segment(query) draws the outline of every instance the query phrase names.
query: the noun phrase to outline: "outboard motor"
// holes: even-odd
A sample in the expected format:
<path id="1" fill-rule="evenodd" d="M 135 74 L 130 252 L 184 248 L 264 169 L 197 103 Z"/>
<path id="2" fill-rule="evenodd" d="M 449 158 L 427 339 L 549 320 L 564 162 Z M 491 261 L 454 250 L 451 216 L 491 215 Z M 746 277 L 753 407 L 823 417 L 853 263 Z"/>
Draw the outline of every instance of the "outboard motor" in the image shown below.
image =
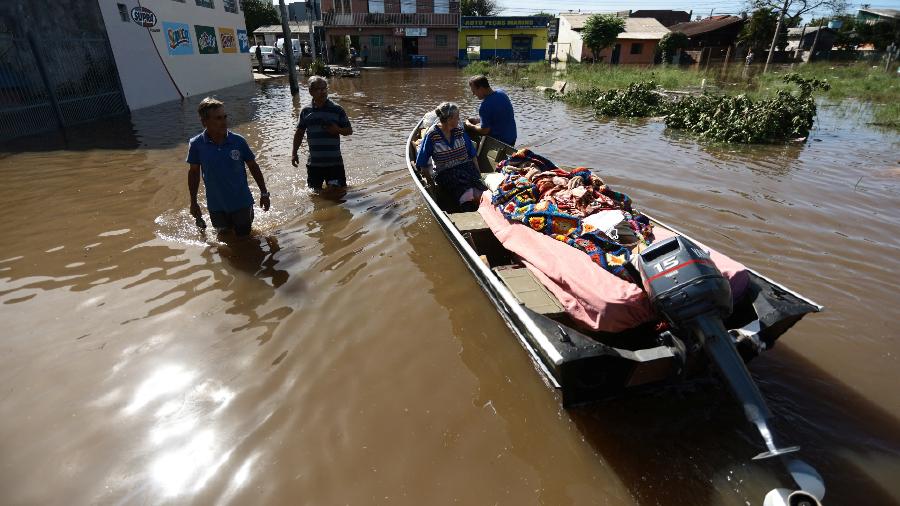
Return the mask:
<path id="1" fill-rule="evenodd" d="M 768 425 L 772 415 L 750 375 L 723 322 L 732 312 L 732 297 L 729 283 L 710 258 L 710 254 L 684 237 L 676 236 L 651 245 L 637 257 L 637 268 L 652 306 L 675 327 L 690 332 L 704 350 L 709 360 L 728 385 L 733 395 L 742 404 L 746 418 L 756 426 L 769 450 L 758 455 L 753 460 L 779 456 L 798 451 L 798 446 L 785 447 L 778 444 Z M 795 498 L 811 496 L 821 500 L 824 493 L 824 484 L 817 472 L 805 462 L 794 459 L 785 459 L 784 463 L 802 490 Z"/>

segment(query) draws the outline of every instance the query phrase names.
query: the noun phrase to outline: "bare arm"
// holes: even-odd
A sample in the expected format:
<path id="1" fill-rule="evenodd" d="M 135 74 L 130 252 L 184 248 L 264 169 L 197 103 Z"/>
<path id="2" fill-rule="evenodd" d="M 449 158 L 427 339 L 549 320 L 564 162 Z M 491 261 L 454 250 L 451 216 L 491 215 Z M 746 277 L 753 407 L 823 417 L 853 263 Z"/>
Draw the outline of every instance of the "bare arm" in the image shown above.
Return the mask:
<path id="1" fill-rule="evenodd" d="M 259 205 L 264 211 L 268 211 L 270 206 L 270 201 L 264 178 L 258 163 L 254 160 L 248 160 L 246 163 L 261 193 Z"/>
<path id="2" fill-rule="evenodd" d="M 300 127 L 295 130 L 293 139 L 292 156 L 292 165 L 296 168 L 299 164 L 298 150 L 302 143 L 303 137 L 305 134 L 305 128 Z"/>
<path id="3" fill-rule="evenodd" d="M 487 127 L 481 127 L 473 123 L 468 119 L 465 125 L 465 130 L 471 134 L 475 134 L 483 136 L 490 136 L 491 132 L 491 128 Z"/>
<path id="4" fill-rule="evenodd" d="M 188 184 L 190 200 L 190 214 L 196 218 L 201 217 L 201 211 L 197 201 L 197 197 L 201 175 L 201 168 L 199 164 L 190 164 L 188 175 Z"/>

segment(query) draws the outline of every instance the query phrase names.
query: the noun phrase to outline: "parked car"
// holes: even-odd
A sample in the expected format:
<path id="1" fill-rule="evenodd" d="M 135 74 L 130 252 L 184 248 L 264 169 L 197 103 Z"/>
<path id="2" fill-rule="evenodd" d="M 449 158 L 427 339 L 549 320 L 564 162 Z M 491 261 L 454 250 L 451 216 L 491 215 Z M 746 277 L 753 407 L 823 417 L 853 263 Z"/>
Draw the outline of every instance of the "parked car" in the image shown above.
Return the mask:
<path id="1" fill-rule="evenodd" d="M 283 55 L 272 46 L 259 46 L 261 50 L 263 69 L 272 69 L 276 72 L 286 71 L 286 64 Z M 257 46 L 250 47 L 251 62 L 254 68 L 259 68 L 259 63 L 256 57 L 256 50 Z"/>

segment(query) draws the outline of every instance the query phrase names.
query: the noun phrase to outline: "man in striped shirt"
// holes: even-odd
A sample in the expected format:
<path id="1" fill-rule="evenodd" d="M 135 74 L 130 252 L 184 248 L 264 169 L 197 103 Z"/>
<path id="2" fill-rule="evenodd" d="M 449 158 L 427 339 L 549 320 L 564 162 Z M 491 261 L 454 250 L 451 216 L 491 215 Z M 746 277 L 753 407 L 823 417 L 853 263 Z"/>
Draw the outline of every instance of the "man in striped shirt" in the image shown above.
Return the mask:
<path id="1" fill-rule="evenodd" d="M 312 103 L 301 109 L 293 141 L 292 156 L 292 165 L 297 167 L 299 163 L 298 150 L 306 133 L 308 139 L 309 151 L 307 162 L 307 184 L 313 190 L 321 190 L 324 182 L 329 187 L 346 187 L 346 177 L 340 147 L 340 135 L 349 136 L 354 132 L 344 109 L 327 98 L 327 80 L 318 76 L 311 76 L 308 82 L 309 93 L 312 97 Z"/>

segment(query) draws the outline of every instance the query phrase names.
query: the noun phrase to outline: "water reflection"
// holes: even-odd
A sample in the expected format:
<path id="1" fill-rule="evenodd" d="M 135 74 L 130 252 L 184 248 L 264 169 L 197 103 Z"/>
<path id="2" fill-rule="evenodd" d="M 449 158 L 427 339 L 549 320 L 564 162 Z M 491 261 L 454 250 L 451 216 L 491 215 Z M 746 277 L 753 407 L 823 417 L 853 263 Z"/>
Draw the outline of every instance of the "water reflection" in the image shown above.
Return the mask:
<path id="1" fill-rule="evenodd" d="M 712 385 L 663 392 L 571 412 L 563 411 L 412 189 L 400 146 L 415 120 L 441 100 L 456 100 L 468 116 L 479 106 L 456 68 L 367 72 L 357 79 L 334 79 L 330 87 L 360 133 L 342 142 L 352 188 L 338 197 L 306 192 L 304 172 L 289 166 L 290 131 L 309 94 L 291 97 L 284 80 L 221 90 L 239 131 L 256 151 L 273 195 L 273 209 L 259 217 L 247 244 L 201 237 L 186 212 L 185 141 L 199 130 L 195 107 L 199 97 L 134 113 L 127 124 L 115 120 L 78 129 L 66 140 L 2 152 L 5 231 L 0 237 L 0 346 L 0 466 L 0 487 L 7 502 L 19 504 L 142 502 L 367 504 L 388 497 L 396 503 L 649 504 L 754 502 L 777 477 L 777 470 L 745 461 L 758 445 L 729 396 Z M 805 320 L 779 342 L 780 350 L 802 350 L 802 361 L 777 349 L 752 365 L 777 411 L 790 414 L 791 434 L 824 474 L 836 503 L 850 503 L 854 493 L 884 504 L 899 502 L 897 416 L 894 270 L 898 269 L 896 135 L 869 127 L 850 110 L 822 106 L 811 143 L 734 149 L 671 136 L 660 122 L 596 121 L 589 112 L 511 87 L 522 140 L 561 165 L 589 165 L 644 208 L 826 305 L 829 311 Z"/>

